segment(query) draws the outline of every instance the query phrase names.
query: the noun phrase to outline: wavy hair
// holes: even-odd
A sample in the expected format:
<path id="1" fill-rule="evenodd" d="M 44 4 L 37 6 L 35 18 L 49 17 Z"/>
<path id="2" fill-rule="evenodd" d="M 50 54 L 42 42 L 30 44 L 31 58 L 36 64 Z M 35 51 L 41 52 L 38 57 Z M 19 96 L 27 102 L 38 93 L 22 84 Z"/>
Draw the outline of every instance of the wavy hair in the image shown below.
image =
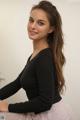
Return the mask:
<path id="1" fill-rule="evenodd" d="M 62 22 L 61 17 L 57 9 L 51 2 L 44 0 L 43 0 L 39 2 L 39 4 L 33 6 L 31 10 L 31 11 L 35 9 L 41 9 L 47 13 L 47 16 L 50 23 L 50 27 L 51 25 L 54 29 L 54 30 L 53 32 L 48 34 L 48 38 L 47 41 L 50 47 L 53 54 L 53 57 L 55 65 L 57 80 L 58 84 L 57 85 L 58 91 L 61 93 L 63 93 L 63 87 L 65 86 L 65 82 L 63 74 L 63 69 L 62 69 L 64 64 L 66 60 L 65 61 L 65 57 L 62 50 L 63 50 L 64 41 L 63 38 L 62 26 Z"/>

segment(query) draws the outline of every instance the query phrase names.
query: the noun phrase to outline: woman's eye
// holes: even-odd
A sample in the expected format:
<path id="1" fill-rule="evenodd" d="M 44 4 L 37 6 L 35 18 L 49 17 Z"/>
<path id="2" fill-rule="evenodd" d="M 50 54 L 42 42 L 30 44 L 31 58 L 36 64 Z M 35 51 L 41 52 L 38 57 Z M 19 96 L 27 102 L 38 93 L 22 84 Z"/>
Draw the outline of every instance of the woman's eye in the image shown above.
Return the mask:
<path id="1" fill-rule="evenodd" d="M 34 20 L 30 18 L 29 21 L 30 22 L 34 22 Z"/>
<path id="2" fill-rule="evenodd" d="M 41 26 L 45 24 L 41 22 L 40 22 L 37 23 Z"/>

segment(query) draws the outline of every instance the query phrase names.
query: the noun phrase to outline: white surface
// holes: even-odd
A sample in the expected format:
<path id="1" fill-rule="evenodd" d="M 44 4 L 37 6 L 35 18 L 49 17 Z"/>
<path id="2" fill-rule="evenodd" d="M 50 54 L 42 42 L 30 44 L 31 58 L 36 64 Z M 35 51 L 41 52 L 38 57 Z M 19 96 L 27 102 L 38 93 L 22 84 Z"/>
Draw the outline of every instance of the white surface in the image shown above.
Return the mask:
<path id="1" fill-rule="evenodd" d="M 0 87 L 5 86 L 3 85 L 7 84 L 15 79 L 21 71 L 26 63 L 28 56 L 31 54 L 32 50 L 32 45 L 31 40 L 28 39 L 26 28 L 29 15 L 29 13 L 31 6 L 39 1 L 40 0 L 29 0 L 27 3 L 27 0 L 13 0 L 15 1 L 7 0 L 0 0 L 0 72 L 1 76 L 6 80 L 3 80 L 3 82 L 0 82 Z M 80 50 L 80 13 L 79 15 L 80 7 L 80 3 L 76 1 L 77 2 L 71 2 L 68 0 L 65 1 L 65 2 L 62 0 L 61 1 L 55 0 L 54 1 L 52 0 L 58 9 L 61 15 L 63 22 L 63 29 L 65 41 L 64 52 L 66 56 L 66 64 L 64 68 L 64 75 L 66 80 L 67 88 L 65 95 L 63 97 L 65 101 L 66 102 L 71 105 L 71 106 L 75 113 L 77 117 L 78 118 L 74 120 L 80 120 L 80 113 L 79 115 L 80 107 L 80 96 L 79 92 L 80 86 L 80 62 L 79 64 L 80 58 L 79 52 Z M 21 89 L 16 95 L 9 98 L 8 100 L 9 102 L 13 102 L 17 101 L 26 100 L 23 98 L 26 98 L 25 92 Z"/>

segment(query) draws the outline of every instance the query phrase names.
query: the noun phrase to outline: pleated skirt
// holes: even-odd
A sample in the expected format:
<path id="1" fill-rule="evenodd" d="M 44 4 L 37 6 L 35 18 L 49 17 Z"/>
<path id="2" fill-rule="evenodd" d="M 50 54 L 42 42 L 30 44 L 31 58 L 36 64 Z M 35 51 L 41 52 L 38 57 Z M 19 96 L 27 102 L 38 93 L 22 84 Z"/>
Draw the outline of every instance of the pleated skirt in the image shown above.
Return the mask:
<path id="1" fill-rule="evenodd" d="M 68 106 L 70 105 L 65 104 L 63 101 L 63 100 L 60 101 L 52 105 L 51 109 L 47 111 L 39 113 L 39 114 L 30 113 L 24 114 L 19 114 L 15 113 L 5 112 L 4 113 L 0 112 L 0 120 L 74 120 L 73 113 L 70 107 Z"/>

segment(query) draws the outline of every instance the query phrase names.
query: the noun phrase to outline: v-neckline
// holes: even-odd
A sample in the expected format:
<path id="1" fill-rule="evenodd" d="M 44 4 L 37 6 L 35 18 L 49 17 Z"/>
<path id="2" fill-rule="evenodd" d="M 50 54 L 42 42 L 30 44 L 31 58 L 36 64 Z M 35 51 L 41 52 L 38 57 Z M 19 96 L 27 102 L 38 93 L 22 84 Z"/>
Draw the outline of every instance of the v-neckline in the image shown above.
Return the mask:
<path id="1" fill-rule="evenodd" d="M 43 52 L 50 49 L 50 47 L 46 47 L 48 48 L 45 48 L 41 50 L 31 59 L 31 58 L 33 54 L 34 53 L 31 54 L 28 60 L 28 62 L 32 62 L 34 60 Z"/>

